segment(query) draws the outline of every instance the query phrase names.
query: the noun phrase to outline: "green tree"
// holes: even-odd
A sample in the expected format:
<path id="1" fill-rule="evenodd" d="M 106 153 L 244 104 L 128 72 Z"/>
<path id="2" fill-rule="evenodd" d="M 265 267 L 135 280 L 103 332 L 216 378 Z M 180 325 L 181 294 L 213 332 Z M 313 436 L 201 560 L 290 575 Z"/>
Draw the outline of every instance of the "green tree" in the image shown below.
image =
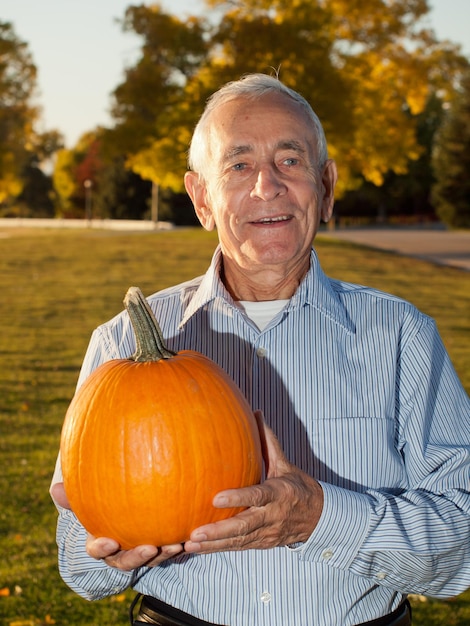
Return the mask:
<path id="1" fill-rule="evenodd" d="M 33 103 L 36 86 L 36 69 L 26 44 L 19 39 L 10 23 L 0 21 L 0 204 L 3 204 L 20 194 L 23 188 L 22 173 L 29 160 L 29 154 L 34 143 L 34 133 L 33 126 L 38 114 L 37 108 Z"/>
<path id="2" fill-rule="evenodd" d="M 432 190 L 432 199 L 438 215 L 444 223 L 451 227 L 457 227 L 470 228 L 470 79 L 470 71 L 462 79 L 458 95 L 449 108 L 435 142 L 432 163 L 436 180 Z"/>

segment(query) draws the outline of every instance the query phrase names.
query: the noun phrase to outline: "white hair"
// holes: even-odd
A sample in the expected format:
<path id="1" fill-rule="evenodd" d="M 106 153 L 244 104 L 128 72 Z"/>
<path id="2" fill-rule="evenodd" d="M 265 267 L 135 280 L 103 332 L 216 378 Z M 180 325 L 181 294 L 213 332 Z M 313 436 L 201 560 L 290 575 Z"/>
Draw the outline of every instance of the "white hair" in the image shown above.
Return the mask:
<path id="1" fill-rule="evenodd" d="M 245 98 L 258 99 L 270 93 L 282 94 L 292 99 L 303 107 L 315 130 L 317 141 L 317 151 L 319 162 L 319 167 L 322 169 L 328 158 L 327 143 L 323 127 L 318 117 L 306 99 L 298 93 L 285 85 L 277 78 L 264 74 L 256 73 L 247 75 L 238 80 L 227 83 L 210 97 L 207 102 L 204 111 L 195 128 L 189 149 L 188 162 L 189 169 L 204 177 L 204 173 L 207 169 L 207 161 L 210 156 L 208 142 L 210 119 L 212 112 L 221 105 L 231 100 L 241 97 Z"/>

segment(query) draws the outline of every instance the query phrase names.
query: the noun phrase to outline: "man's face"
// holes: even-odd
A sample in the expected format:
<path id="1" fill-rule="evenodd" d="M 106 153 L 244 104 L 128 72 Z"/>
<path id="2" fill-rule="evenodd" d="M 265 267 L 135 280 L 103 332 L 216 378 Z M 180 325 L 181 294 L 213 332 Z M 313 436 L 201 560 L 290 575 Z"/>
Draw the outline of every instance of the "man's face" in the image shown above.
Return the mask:
<path id="1" fill-rule="evenodd" d="M 301 106 L 286 96 L 271 95 L 255 100 L 239 98 L 226 103 L 214 111 L 211 117 L 211 131 L 208 138 L 209 156 L 207 169 L 204 173 L 205 182 L 199 183 L 195 173 L 187 174 L 186 185 L 202 224 L 207 230 L 216 227 L 224 256 L 224 268 L 234 264 L 241 270 L 252 271 L 259 267 L 268 267 L 286 272 L 295 271 L 295 267 L 304 267 L 321 218 L 327 219 L 331 216 L 336 170 L 331 160 L 321 172 L 317 161 L 315 129 Z"/>

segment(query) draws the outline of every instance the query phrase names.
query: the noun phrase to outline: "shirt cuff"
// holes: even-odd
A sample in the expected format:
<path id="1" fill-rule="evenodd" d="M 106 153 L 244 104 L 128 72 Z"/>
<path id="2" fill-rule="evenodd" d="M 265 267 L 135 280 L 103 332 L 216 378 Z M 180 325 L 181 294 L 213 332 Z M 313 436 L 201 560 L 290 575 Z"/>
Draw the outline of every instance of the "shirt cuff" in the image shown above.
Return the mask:
<path id="1" fill-rule="evenodd" d="M 86 551 L 86 531 L 70 510 L 62 509 L 60 513 L 58 527 L 59 569 L 65 583 L 78 594 L 89 600 L 98 600 L 110 595 L 115 595 L 122 592 L 131 585 L 134 573 L 110 567 L 102 560 L 97 560 L 89 556 Z"/>
<path id="2" fill-rule="evenodd" d="M 323 510 L 319 521 L 314 531 L 307 541 L 293 550 L 298 552 L 301 560 L 318 562 L 344 570 L 350 567 L 368 535 L 371 522 L 371 506 L 367 495 L 355 492 L 326 483 L 319 482 L 323 489 L 324 499 Z"/>

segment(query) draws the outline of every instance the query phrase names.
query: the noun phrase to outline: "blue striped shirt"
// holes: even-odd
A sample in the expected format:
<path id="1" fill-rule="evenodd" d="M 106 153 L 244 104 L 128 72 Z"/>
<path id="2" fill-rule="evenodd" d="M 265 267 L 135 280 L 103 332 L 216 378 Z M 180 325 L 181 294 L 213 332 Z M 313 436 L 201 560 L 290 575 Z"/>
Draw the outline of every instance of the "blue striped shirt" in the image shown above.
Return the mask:
<path id="1" fill-rule="evenodd" d="M 60 570 L 66 584 L 90 600 L 117 593 L 130 586 L 210 622 L 233 626 L 348 626 L 376 618 L 395 610 L 407 592 L 443 597 L 460 594 L 470 583 L 470 402 L 457 377 L 433 321 L 409 303 L 373 289 L 326 278 L 312 249 L 310 270 L 292 298 L 262 332 L 233 301 L 219 279 L 220 250 L 216 252 L 206 275 L 149 297 L 170 349 L 194 349 L 212 358 L 232 376 L 255 410 L 261 408 L 289 460 L 320 481 L 324 491 L 324 508 L 317 526 L 307 542 L 291 547 L 200 555 L 182 555 L 157 567 L 122 572 L 86 556 L 85 532 L 71 511 L 59 509 L 58 537 Z M 104 360 L 126 357 L 134 352 L 134 335 L 125 312 L 94 331 L 83 365 L 79 384 Z"/>

